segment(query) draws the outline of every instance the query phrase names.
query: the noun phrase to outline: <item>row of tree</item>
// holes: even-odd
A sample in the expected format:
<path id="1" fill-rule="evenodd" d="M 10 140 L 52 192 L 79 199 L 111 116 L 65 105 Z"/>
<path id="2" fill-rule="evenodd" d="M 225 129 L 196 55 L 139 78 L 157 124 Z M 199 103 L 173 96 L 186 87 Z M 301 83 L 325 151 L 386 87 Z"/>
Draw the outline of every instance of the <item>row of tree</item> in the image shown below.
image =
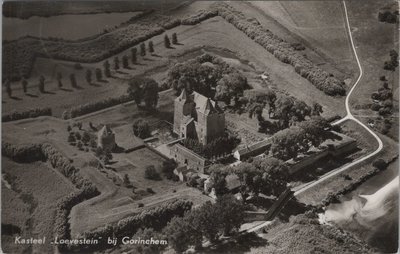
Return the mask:
<path id="1" fill-rule="evenodd" d="M 223 235 L 231 235 L 238 232 L 241 225 L 244 221 L 244 204 L 230 195 L 225 195 L 218 198 L 215 205 L 208 201 L 199 208 L 190 210 L 182 217 L 175 217 L 171 220 L 163 231 L 163 235 L 167 238 L 169 244 L 176 252 L 180 253 L 192 246 L 196 248 L 201 247 L 204 239 L 208 240 L 212 243 L 214 243 Z"/>
<path id="2" fill-rule="evenodd" d="M 289 179 L 289 173 L 288 168 L 283 161 L 273 157 L 261 158 L 259 157 L 250 162 L 243 162 L 233 167 L 230 166 L 216 165 L 211 166 L 209 170 L 210 174 L 210 188 L 213 188 L 217 196 L 223 195 L 229 192 L 227 179 L 228 175 L 231 178 L 236 176 L 239 181 L 238 189 L 244 200 L 250 195 L 257 195 L 260 193 L 267 195 L 278 195 L 285 189 Z"/>
<path id="3" fill-rule="evenodd" d="M 329 133 L 331 126 L 324 118 L 320 117 L 313 117 L 305 121 L 301 122 L 296 125 L 278 132 L 272 137 L 271 152 L 273 156 L 277 158 L 285 161 L 297 157 L 300 153 L 304 153 L 308 151 L 311 146 L 318 147 L 322 142 L 326 140 Z"/>

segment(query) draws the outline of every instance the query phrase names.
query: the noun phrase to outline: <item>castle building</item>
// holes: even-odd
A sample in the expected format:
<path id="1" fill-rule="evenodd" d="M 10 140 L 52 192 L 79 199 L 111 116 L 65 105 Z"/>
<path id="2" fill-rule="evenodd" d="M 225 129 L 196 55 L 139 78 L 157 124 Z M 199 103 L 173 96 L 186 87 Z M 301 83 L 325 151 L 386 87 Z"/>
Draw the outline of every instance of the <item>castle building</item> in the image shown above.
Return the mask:
<path id="1" fill-rule="evenodd" d="M 188 138 L 197 139 L 201 144 L 205 145 L 207 144 L 216 138 L 223 136 L 225 131 L 225 117 L 223 111 L 218 106 L 216 102 L 196 92 L 190 94 L 184 89 L 179 97 L 176 98 L 174 102 L 174 132 L 179 135 L 180 138 Z"/>
<path id="2" fill-rule="evenodd" d="M 115 139 L 115 135 L 114 133 L 108 125 L 105 125 L 98 133 L 98 147 L 100 147 L 104 149 L 105 150 L 112 151 L 115 147 L 116 146 Z"/>

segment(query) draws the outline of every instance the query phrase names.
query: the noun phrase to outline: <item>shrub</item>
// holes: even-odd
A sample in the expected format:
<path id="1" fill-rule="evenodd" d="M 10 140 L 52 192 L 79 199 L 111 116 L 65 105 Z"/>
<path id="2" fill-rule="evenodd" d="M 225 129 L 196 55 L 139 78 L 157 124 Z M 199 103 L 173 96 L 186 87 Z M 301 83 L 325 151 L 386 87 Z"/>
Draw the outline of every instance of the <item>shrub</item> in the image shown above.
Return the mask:
<path id="1" fill-rule="evenodd" d="M 75 63 L 74 66 L 75 69 L 78 70 L 82 70 L 83 68 L 81 64 L 79 63 Z"/>
<path id="2" fill-rule="evenodd" d="M 12 121 L 29 118 L 35 118 L 41 116 L 52 116 L 52 111 L 50 107 L 45 107 L 47 108 L 40 108 L 32 109 L 25 111 L 20 112 L 16 111 L 13 112 L 8 114 L 3 114 L 2 118 L 2 122 L 7 122 Z"/>
<path id="3" fill-rule="evenodd" d="M 161 178 L 159 174 L 155 168 L 155 167 L 151 165 L 151 166 L 146 167 L 145 172 L 145 176 L 143 176 L 147 179 L 154 180 L 160 180 L 160 178 Z"/>
<path id="4" fill-rule="evenodd" d="M 388 165 L 387 164 L 383 159 L 378 159 L 374 161 L 372 165 L 374 166 L 372 167 L 378 168 L 376 169 L 382 170 L 386 169 Z"/>

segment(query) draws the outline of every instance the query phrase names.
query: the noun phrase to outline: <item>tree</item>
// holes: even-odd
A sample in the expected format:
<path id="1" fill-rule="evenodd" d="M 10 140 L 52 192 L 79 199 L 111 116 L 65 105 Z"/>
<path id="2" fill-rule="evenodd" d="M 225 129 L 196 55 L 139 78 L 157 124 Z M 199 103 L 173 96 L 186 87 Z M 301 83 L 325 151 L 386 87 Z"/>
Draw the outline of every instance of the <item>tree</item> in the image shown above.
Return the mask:
<path id="1" fill-rule="evenodd" d="M 78 87 L 77 86 L 77 82 L 76 79 L 75 74 L 71 73 L 69 77 L 70 77 L 71 86 L 74 88 Z"/>
<path id="2" fill-rule="evenodd" d="M 210 170 L 212 172 L 209 179 L 210 179 L 210 188 L 213 188 L 216 196 L 224 195 L 224 194 L 228 193 L 227 183 L 226 182 L 226 178 L 227 174 L 222 170 L 221 169 L 222 165 L 215 165 L 211 167 Z"/>
<path id="3" fill-rule="evenodd" d="M 75 132 L 75 136 L 77 140 L 81 140 L 82 138 L 81 134 L 77 131 Z"/>
<path id="4" fill-rule="evenodd" d="M 221 80 L 218 81 L 216 89 L 215 99 L 223 101 L 227 104 L 229 105 L 232 98 L 235 100 L 235 105 L 236 105 L 239 97 L 243 95 L 243 91 L 248 88 L 247 80 L 244 76 L 237 72 L 228 75 L 224 75 Z"/>
<path id="5" fill-rule="evenodd" d="M 11 99 L 12 96 L 12 92 L 11 83 L 7 78 L 5 81 L 5 85 L 6 91 L 8 95 Z"/>
<path id="6" fill-rule="evenodd" d="M 104 74 L 107 78 L 111 77 L 110 64 L 107 59 L 103 64 L 104 70 Z"/>
<path id="7" fill-rule="evenodd" d="M 162 166 L 162 171 L 164 175 L 167 179 L 172 179 L 174 175 L 174 170 L 177 166 L 177 164 L 174 159 L 170 159 L 163 161 Z"/>
<path id="8" fill-rule="evenodd" d="M 84 131 L 82 136 L 82 140 L 84 144 L 87 144 L 91 139 L 90 134 L 86 131 Z"/>
<path id="9" fill-rule="evenodd" d="M 233 195 L 225 195 L 224 196 L 218 197 L 217 201 L 215 205 L 216 206 L 216 210 L 215 214 L 221 219 L 221 227 L 225 235 L 229 235 L 234 232 L 238 232 L 239 228 L 244 222 L 244 204 L 236 199 Z"/>
<path id="10" fill-rule="evenodd" d="M 113 157 L 110 151 L 109 150 L 105 150 L 102 158 L 104 164 L 109 164 Z"/>
<path id="11" fill-rule="evenodd" d="M 128 247 L 133 249 L 133 253 L 146 254 L 158 254 L 162 253 L 162 251 L 166 246 L 162 244 L 140 244 L 138 245 L 130 245 L 132 246 Z M 136 233 L 132 238 L 133 239 L 164 239 L 163 236 L 152 228 L 145 228 L 143 229 L 139 229 Z"/>
<path id="12" fill-rule="evenodd" d="M 313 106 L 312 113 L 310 114 L 317 116 L 319 116 L 322 112 L 323 114 L 323 109 L 321 105 L 318 103 L 314 103 Z"/>
<path id="13" fill-rule="evenodd" d="M 124 186 L 127 187 L 131 186 L 131 183 L 128 175 L 126 174 L 124 174 L 123 181 Z"/>
<path id="14" fill-rule="evenodd" d="M 24 77 L 21 82 L 21 83 L 23 90 L 24 94 L 28 93 L 27 92 L 27 89 L 28 83 L 26 79 Z"/>
<path id="15" fill-rule="evenodd" d="M 135 101 L 138 106 L 141 104 L 142 99 L 143 99 L 147 108 L 148 109 L 152 109 L 156 108 L 158 101 L 158 84 L 154 79 L 148 78 L 134 78 L 129 82 L 129 86 L 127 91 L 129 95 L 133 97 Z"/>
<path id="16" fill-rule="evenodd" d="M 172 36 L 172 43 L 174 44 L 178 44 L 177 34 L 175 33 L 173 33 Z"/>
<path id="17" fill-rule="evenodd" d="M 160 180 L 160 176 L 159 174 L 153 165 L 149 165 L 151 166 L 147 166 L 145 170 L 145 176 L 143 176 L 147 179 L 154 180 Z"/>
<path id="18" fill-rule="evenodd" d="M 73 133 L 71 131 L 68 137 L 68 141 L 69 143 L 73 143 L 76 142 L 76 139 Z"/>
<path id="19" fill-rule="evenodd" d="M 63 85 L 62 80 L 62 73 L 60 72 L 58 72 L 56 78 L 58 83 L 58 87 L 61 89 Z"/>
<path id="20" fill-rule="evenodd" d="M 164 39 L 164 45 L 166 48 L 170 48 L 171 46 L 169 38 L 167 34 L 165 34 Z"/>
<path id="21" fill-rule="evenodd" d="M 140 46 L 140 54 L 143 58 L 146 54 L 146 48 L 144 43 L 141 43 Z"/>
<path id="22" fill-rule="evenodd" d="M 92 71 L 89 69 L 87 69 L 86 73 L 86 77 L 85 75 L 87 83 L 90 84 L 92 83 Z"/>
<path id="23" fill-rule="evenodd" d="M 122 60 L 123 68 L 128 69 L 129 67 L 129 61 L 128 56 L 124 55 L 122 58 Z"/>
<path id="24" fill-rule="evenodd" d="M 102 79 L 102 72 L 100 68 L 96 68 L 95 71 L 96 79 L 97 81 L 101 81 Z"/>
<path id="25" fill-rule="evenodd" d="M 163 232 L 166 237 L 168 238 L 168 242 L 177 253 L 180 253 L 186 250 L 189 246 L 193 244 L 193 239 L 192 235 L 198 235 L 194 232 L 195 230 L 190 226 L 190 222 L 186 219 L 181 217 L 174 217 L 168 224 L 165 228 Z"/>
<path id="26" fill-rule="evenodd" d="M 221 233 L 221 218 L 219 214 L 217 214 L 218 210 L 217 211 L 216 206 L 209 201 L 208 201 L 199 208 L 193 211 L 192 212 L 194 219 L 192 219 L 192 224 L 195 224 L 195 228 L 199 228 L 204 235 L 211 243 L 215 243 L 219 237 Z"/>
<path id="27" fill-rule="evenodd" d="M 92 148 L 96 148 L 97 147 L 97 143 L 95 139 L 93 138 L 91 138 L 89 142 L 89 146 Z"/>
<path id="28" fill-rule="evenodd" d="M 150 129 L 150 127 L 147 121 L 142 119 L 138 119 L 136 120 L 135 120 L 132 126 L 133 131 L 134 135 L 138 137 L 143 139 L 147 138 L 151 136 Z"/>
<path id="29" fill-rule="evenodd" d="M 154 53 L 154 46 L 152 41 L 149 41 L 148 46 L 148 50 L 150 53 Z"/>
<path id="30" fill-rule="evenodd" d="M 114 59 L 114 69 L 117 70 L 120 68 L 120 64 L 119 66 L 120 62 L 118 57 L 117 55 Z"/>
<path id="31" fill-rule="evenodd" d="M 131 49 L 131 58 L 132 64 L 136 64 L 137 62 L 137 47 L 136 49 L 135 47 Z"/>
<path id="32" fill-rule="evenodd" d="M 77 146 L 79 150 L 82 150 L 83 146 L 82 142 L 80 141 L 78 141 Z"/>
<path id="33" fill-rule="evenodd" d="M 376 169 L 382 170 L 386 169 L 388 165 L 383 159 L 378 159 L 374 161 L 372 165 L 374 166 L 372 167 L 378 168 Z"/>
<path id="34" fill-rule="evenodd" d="M 45 79 L 43 75 L 42 74 L 39 78 L 39 91 L 42 93 L 46 92 L 45 91 Z"/>

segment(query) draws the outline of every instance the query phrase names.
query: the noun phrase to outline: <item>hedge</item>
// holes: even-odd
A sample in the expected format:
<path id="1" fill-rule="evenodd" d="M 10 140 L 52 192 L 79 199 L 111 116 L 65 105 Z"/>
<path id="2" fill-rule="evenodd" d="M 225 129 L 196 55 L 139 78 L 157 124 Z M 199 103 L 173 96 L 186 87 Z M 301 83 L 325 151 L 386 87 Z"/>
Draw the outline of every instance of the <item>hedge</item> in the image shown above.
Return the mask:
<path id="1" fill-rule="evenodd" d="M 132 236 L 141 228 L 152 228 L 155 230 L 160 230 L 167 225 L 168 222 L 174 217 L 179 216 L 183 216 L 185 212 L 192 208 L 192 202 L 185 200 L 175 200 L 173 201 L 167 202 L 157 207 L 146 210 L 139 214 L 125 218 L 112 225 L 107 225 L 81 234 L 76 237 L 76 239 L 97 239 L 101 238 L 98 245 L 79 245 L 77 246 L 72 244 L 68 246 L 68 250 L 73 251 L 85 252 L 112 247 L 107 243 L 107 239 L 110 235 L 119 238 L 118 245 L 123 237 L 126 236 Z"/>
<path id="2" fill-rule="evenodd" d="M 269 30 L 265 28 L 257 21 L 253 19 L 249 19 L 242 13 L 236 10 L 228 4 L 223 2 L 217 2 L 212 5 L 212 9 L 217 10 L 219 16 L 220 16 L 240 30 L 253 40 L 262 46 L 279 60 L 284 63 L 288 63 L 294 67 L 296 72 L 305 78 L 309 80 L 312 84 L 325 93 L 329 95 L 345 95 L 344 83 L 325 71 L 314 65 L 312 62 L 296 52 L 294 48 L 288 43 L 275 35 Z"/>
<path id="3" fill-rule="evenodd" d="M 73 107 L 71 109 L 63 111 L 62 117 L 63 119 L 67 119 L 74 118 L 80 116 L 100 110 L 113 106 L 123 103 L 131 101 L 135 98 L 134 97 L 130 95 L 123 95 L 119 97 L 117 97 L 104 99 L 96 102 L 87 103 L 85 104 Z"/>
<path id="4" fill-rule="evenodd" d="M 196 14 L 189 16 L 184 17 L 181 21 L 181 24 L 184 25 L 194 25 L 200 23 L 200 22 L 210 18 L 214 17 L 218 15 L 218 12 L 214 10 L 199 10 Z"/>
<path id="5" fill-rule="evenodd" d="M 50 107 L 46 107 L 44 108 L 39 108 L 31 109 L 26 111 L 18 112 L 20 111 L 15 111 L 11 113 L 3 115 L 2 118 L 2 122 L 7 122 L 12 121 L 29 118 L 33 118 L 41 116 L 52 116 L 52 111 Z"/>

